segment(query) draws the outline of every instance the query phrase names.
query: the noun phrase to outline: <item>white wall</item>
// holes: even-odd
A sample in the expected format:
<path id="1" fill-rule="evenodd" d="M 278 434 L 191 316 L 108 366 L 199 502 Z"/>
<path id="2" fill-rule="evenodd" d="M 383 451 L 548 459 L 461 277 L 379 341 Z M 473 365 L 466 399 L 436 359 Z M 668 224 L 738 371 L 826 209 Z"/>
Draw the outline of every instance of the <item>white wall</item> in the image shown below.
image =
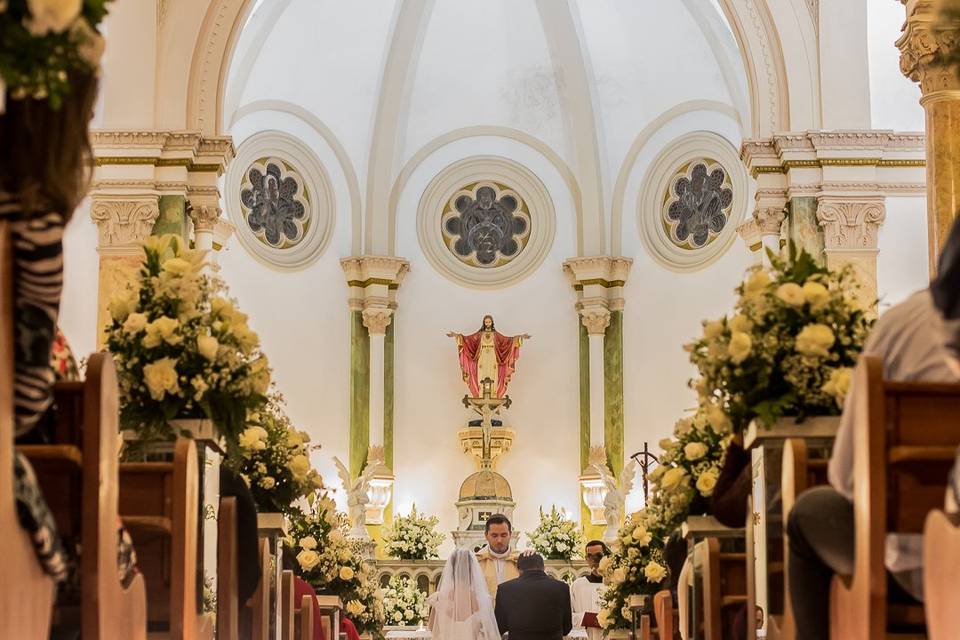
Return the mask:
<path id="1" fill-rule="evenodd" d="M 901 131 L 920 131 L 924 129 L 924 113 L 919 104 L 920 94 L 919 86 L 905 77 L 899 70 L 899 51 L 894 44 L 900 35 L 905 18 L 904 6 L 899 3 L 871 0 L 868 4 L 868 48 L 869 56 L 872 127 L 878 129 L 891 129 Z"/>
<path id="2" fill-rule="evenodd" d="M 928 267 L 928 244 L 926 206 L 926 197 L 886 197 L 886 218 L 880 229 L 878 239 L 879 250 L 877 269 L 879 308 L 881 313 L 894 304 L 901 302 L 912 293 L 927 286 L 929 282 Z"/>
<path id="3" fill-rule="evenodd" d="M 97 250 L 98 238 L 96 225 L 90 218 L 90 203 L 88 198 L 78 207 L 65 231 L 64 238 L 64 288 L 61 302 L 60 325 L 77 358 L 85 358 L 96 349 L 97 333 L 97 301 L 99 262 Z"/>

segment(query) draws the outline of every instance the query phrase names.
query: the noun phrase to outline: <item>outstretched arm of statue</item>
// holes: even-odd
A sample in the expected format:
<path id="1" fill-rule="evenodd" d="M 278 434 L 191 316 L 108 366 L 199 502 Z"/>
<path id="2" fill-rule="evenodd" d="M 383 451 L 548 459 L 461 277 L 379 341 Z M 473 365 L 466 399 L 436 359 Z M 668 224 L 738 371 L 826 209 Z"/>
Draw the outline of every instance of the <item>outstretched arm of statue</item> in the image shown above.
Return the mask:
<path id="1" fill-rule="evenodd" d="M 454 338 L 456 340 L 458 347 L 462 344 L 463 338 L 462 334 L 451 331 L 447 332 L 446 336 Z"/>

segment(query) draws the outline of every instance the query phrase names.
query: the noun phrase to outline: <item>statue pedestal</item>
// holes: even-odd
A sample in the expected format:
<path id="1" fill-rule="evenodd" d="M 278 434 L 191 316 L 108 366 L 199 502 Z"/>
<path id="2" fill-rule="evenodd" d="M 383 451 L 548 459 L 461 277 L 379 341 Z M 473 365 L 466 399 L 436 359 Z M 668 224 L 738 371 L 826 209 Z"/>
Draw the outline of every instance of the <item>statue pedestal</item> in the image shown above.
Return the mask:
<path id="1" fill-rule="evenodd" d="M 516 433 L 513 429 L 503 426 L 496 426 L 496 420 L 494 425 L 490 430 L 489 456 L 491 467 L 495 469 L 497 460 L 504 455 L 511 449 Z M 479 462 L 483 462 L 484 434 L 484 427 L 470 425 L 458 432 L 458 437 L 462 451 L 476 458 Z"/>

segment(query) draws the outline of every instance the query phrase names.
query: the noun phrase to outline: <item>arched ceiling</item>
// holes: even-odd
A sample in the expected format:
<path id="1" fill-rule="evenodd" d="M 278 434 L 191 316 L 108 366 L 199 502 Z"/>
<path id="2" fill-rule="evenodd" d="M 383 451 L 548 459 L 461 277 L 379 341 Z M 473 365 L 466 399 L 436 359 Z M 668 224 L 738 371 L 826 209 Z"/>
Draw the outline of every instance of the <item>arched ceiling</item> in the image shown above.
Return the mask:
<path id="1" fill-rule="evenodd" d="M 266 100 L 294 103 L 323 123 L 338 139 L 358 177 L 364 200 L 363 253 L 393 253 L 392 225 L 373 222 L 391 208 L 391 190 L 403 167 L 424 148 L 452 131 L 488 126 L 521 133 L 547 147 L 575 173 L 583 229 L 579 229 L 579 254 L 608 254 L 614 184 L 635 139 L 653 122 L 678 104 L 700 101 L 726 106 L 746 128 L 751 123 L 749 82 L 735 37 L 718 5 L 708 0 L 654 3 L 631 0 L 406 0 L 348 3 L 333 0 L 274 0 L 254 5 L 237 40 L 223 93 L 223 121 L 227 130 L 238 111 L 249 113 L 249 104 Z"/>

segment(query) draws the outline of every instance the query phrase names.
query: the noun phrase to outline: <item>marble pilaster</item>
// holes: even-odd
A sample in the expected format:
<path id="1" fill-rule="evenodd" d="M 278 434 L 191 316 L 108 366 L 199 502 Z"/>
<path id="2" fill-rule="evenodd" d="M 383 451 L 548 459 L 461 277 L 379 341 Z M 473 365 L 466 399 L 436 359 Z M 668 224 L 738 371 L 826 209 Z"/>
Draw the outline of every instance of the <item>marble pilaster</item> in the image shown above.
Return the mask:
<path id="1" fill-rule="evenodd" d="M 902 34 L 896 43 L 901 53 L 900 64 L 903 74 L 920 85 L 922 95 L 921 102 L 926 114 L 927 201 L 930 272 L 934 273 L 938 256 L 960 205 L 960 129 L 957 125 L 960 120 L 960 74 L 954 66 L 944 61 L 944 54 L 960 45 L 960 22 L 944 20 L 938 13 L 938 3 L 934 0 L 905 0 L 906 18 Z"/>

